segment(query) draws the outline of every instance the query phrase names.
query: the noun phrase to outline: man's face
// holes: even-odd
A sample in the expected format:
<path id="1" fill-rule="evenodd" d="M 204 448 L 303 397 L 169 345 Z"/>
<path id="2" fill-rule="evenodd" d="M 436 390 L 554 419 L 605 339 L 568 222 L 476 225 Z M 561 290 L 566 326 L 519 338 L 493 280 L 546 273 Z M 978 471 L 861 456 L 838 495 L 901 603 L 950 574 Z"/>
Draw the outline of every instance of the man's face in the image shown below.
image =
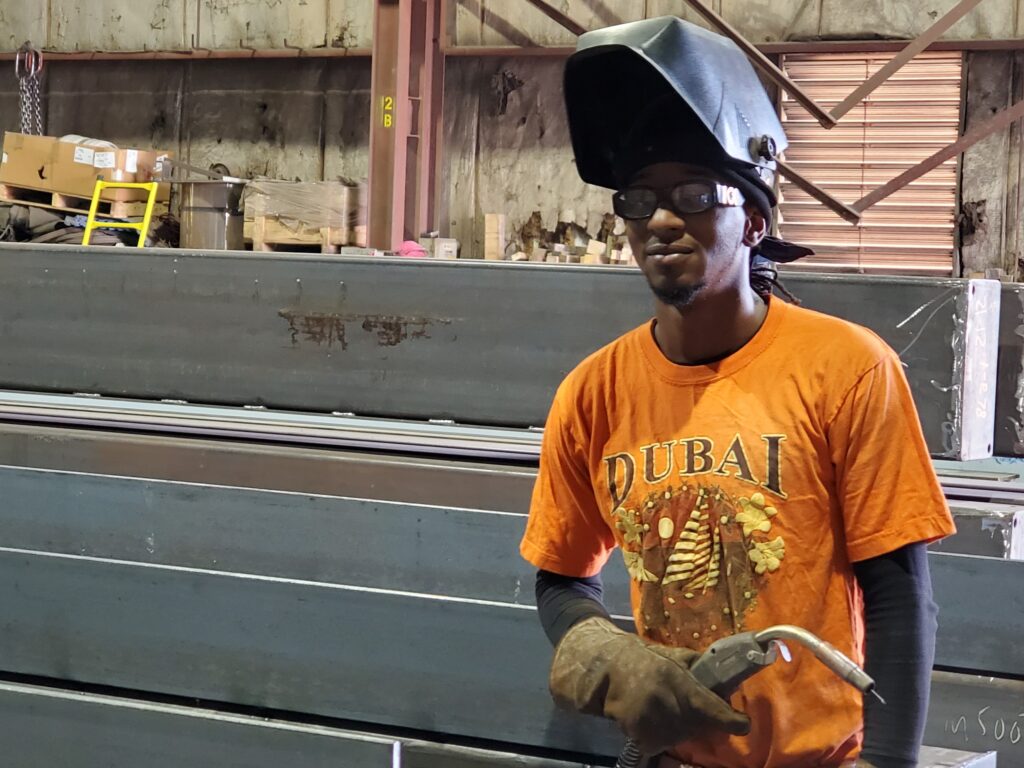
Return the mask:
<path id="1" fill-rule="evenodd" d="M 747 278 L 745 245 L 755 244 L 747 241 L 759 226 L 763 234 L 764 218 L 749 206 L 716 206 L 699 213 L 681 213 L 672 209 L 669 196 L 672 189 L 682 183 L 699 180 L 728 184 L 709 169 L 675 162 L 666 162 L 648 166 L 632 179 L 629 185 L 651 187 L 659 193 L 659 207 L 649 218 L 626 221 L 627 236 L 637 262 L 656 296 L 664 303 L 681 308 L 688 305 L 705 289 L 720 289 Z"/>

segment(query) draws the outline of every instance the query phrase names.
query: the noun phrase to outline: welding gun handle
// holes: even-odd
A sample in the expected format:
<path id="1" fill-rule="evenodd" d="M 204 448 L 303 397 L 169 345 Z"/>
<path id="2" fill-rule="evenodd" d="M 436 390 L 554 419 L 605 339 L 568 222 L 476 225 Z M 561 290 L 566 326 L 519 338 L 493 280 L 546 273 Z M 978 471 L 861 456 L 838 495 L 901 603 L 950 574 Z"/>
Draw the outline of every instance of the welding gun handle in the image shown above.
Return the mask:
<path id="1" fill-rule="evenodd" d="M 754 632 L 748 632 L 727 637 L 713 643 L 698 659 L 689 670 L 699 682 L 722 698 L 727 700 L 745 680 L 764 668 L 763 661 L 765 654 L 762 644 L 757 641 Z"/>

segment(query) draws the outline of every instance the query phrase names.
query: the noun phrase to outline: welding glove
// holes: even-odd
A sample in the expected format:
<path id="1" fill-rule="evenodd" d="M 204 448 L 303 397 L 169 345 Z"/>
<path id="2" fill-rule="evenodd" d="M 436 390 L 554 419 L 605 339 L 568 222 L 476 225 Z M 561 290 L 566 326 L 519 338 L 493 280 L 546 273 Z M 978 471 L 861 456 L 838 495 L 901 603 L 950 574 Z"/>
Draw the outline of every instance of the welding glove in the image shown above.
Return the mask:
<path id="1" fill-rule="evenodd" d="M 587 714 L 603 716 L 616 721 L 628 737 L 636 741 L 646 755 L 657 754 L 711 728 L 737 735 L 746 735 L 750 730 L 750 720 L 696 680 L 689 670 L 700 654 L 689 649 L 656 645 L 621 630 L 603 617 L 591 617 L 572 626 L 557 645 L 549 681 L 552 695 L 559 706 Z"/>

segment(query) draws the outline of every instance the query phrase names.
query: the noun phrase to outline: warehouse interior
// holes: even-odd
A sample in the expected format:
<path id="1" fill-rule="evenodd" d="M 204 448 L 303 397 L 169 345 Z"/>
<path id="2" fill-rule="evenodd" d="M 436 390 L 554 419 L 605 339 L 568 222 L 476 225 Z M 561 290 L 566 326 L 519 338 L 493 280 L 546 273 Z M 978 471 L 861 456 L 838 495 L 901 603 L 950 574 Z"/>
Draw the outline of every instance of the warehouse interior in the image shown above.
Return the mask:
<path id="1" fill-rule="evenodd" d="M 959 532 L 929 548 L 939 625 L 921 768 L 1024 766 L 1024 195 L 1024 0 L 113 0 L 0 0 L 0 413 L 0 591 L 6 611 L 0 636 L 0 730 L 9 766 L 238 766 L 575 767 L 616 764 L 624 737 L 611 723 L 560 711 L 547 691 L 551 648 L 536 620 L 533 567 L 519 556 L 549 408 L 560 381 L 586 356 L 651 317 L 651 299 L 608 191 L 578 177 L 563 95 L 564 66 L 582 32 L 670 15 L 735 39 L 757 68 L 788 135 L 776 234 L 815 249 L 815 255 L 778 267 L 783 287 L 806 307 L 868 327 L 900 356 L 930 456 Z M 630 577 L 617 556 L 604 571 L 604 600 L 614 619 L 630 624 Z M 603 110 L 611 123 L 631 114 L 629 94 L 609 92 Z"/>

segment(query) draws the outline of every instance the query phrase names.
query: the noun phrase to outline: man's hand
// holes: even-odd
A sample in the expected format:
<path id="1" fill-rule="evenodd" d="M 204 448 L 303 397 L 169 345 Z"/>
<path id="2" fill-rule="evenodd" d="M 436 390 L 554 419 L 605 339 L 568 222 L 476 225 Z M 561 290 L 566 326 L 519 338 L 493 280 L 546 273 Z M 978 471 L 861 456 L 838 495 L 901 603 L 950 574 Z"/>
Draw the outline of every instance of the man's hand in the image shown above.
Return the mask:
<path id="1" fill-rule="evenodd" d="M 584 713 L 615 719 L 627 736 L 638 742 L 645 754 L 657 754 L 709 728 L 715 728 L 736 735 L 746 735 L 751 729 L 747 716 L 733 709 L 722 699 L 700 684 L 688 670 L 700 655 L 690 649 L 660 646 L 624 632 L 604 618 L 594 617 L 582 621 L 572 627 L 557 646 L 549 680 L 553 697 L 560 706 Z"/>

